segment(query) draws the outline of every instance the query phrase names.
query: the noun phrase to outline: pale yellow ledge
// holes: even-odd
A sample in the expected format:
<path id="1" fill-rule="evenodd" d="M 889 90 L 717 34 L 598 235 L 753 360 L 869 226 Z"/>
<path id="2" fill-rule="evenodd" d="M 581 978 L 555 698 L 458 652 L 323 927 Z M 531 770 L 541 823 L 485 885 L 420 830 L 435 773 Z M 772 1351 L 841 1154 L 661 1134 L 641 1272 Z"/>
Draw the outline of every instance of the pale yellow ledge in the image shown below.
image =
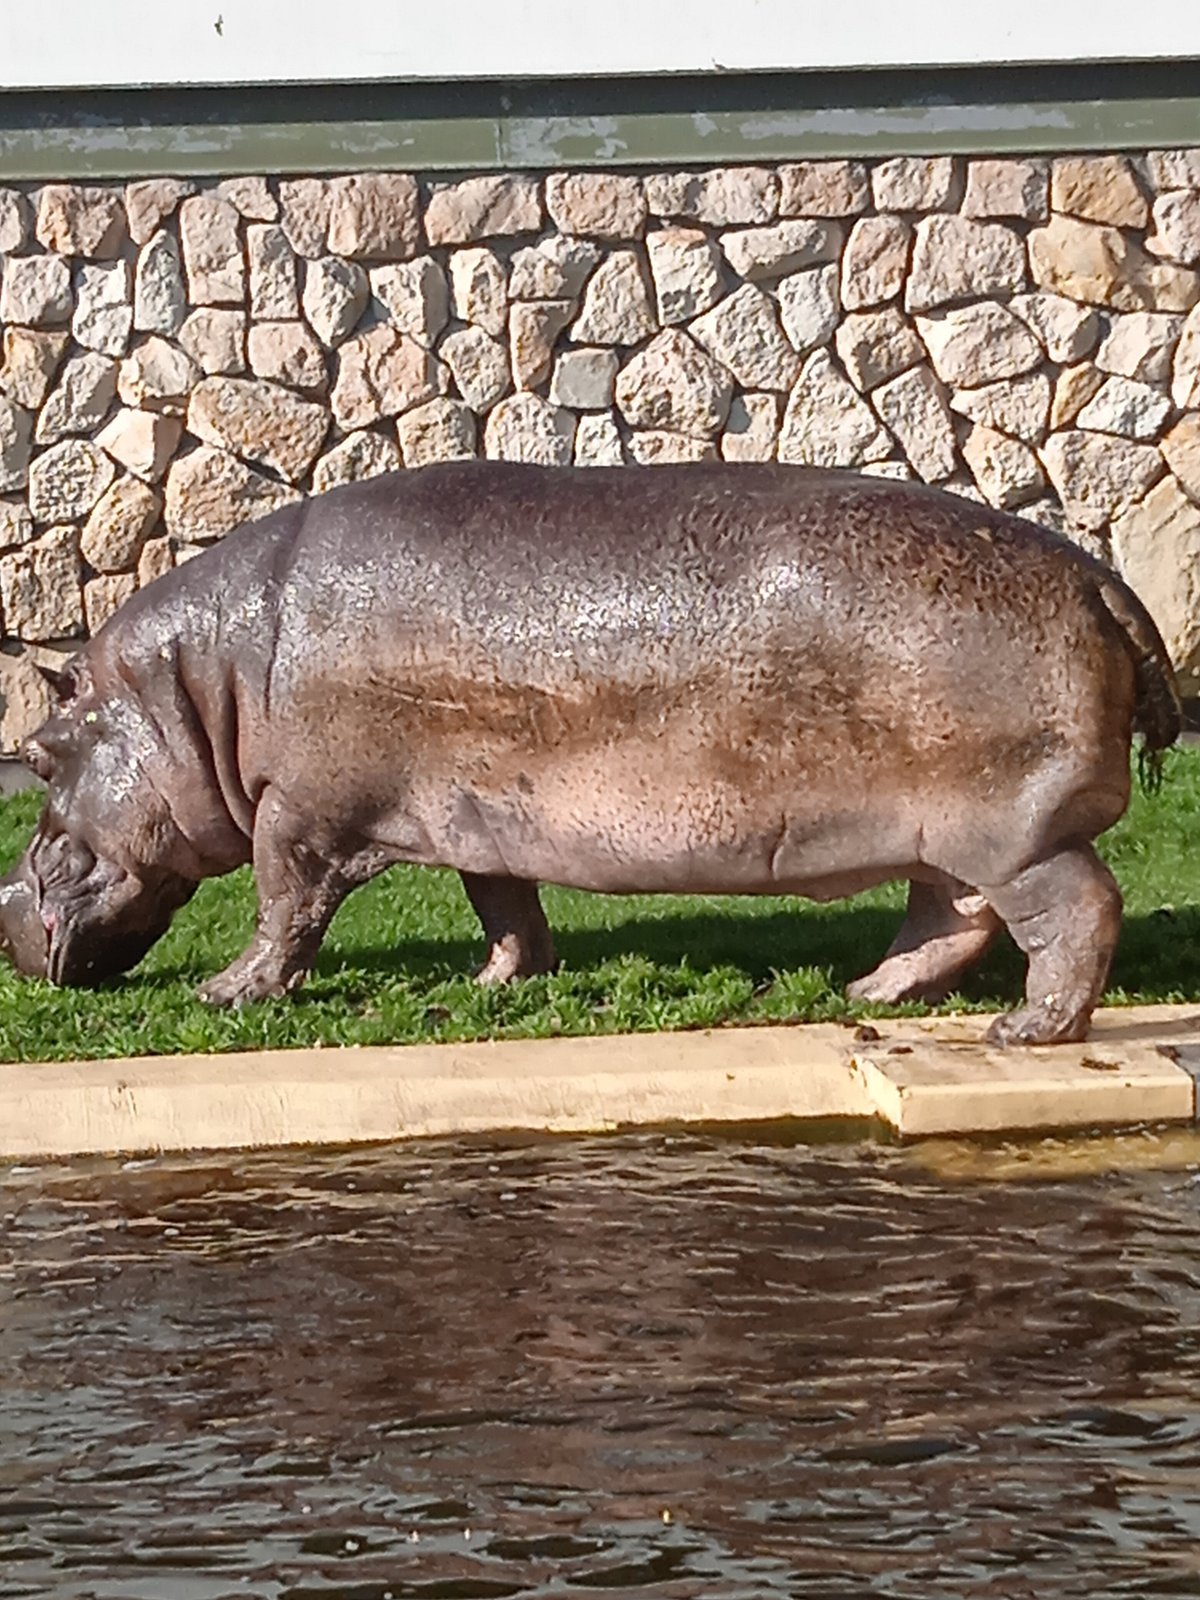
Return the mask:
<path id="1" fill-rule="evenodd" d="M 1088 1044 L 999 1052 L 980 1042 L 989 1018 L 965 1016 L 875 1023 L 878 1039 L 832 1024 L 514 1042 L 295 1050 L 66 1063 L 0 1065 L 0 1160 L 120 1153 L 351 1143 L 512 1130 L 571 1133 L 682 1123 L 765 1122 L 783 1119 L 883 1119 L 904 1136 L 1193 1121 L 1196 1110 L 1195 1070 L 1200 1070 L 1200 1007 L 1161 1006 L 1098 1012 Z"/>

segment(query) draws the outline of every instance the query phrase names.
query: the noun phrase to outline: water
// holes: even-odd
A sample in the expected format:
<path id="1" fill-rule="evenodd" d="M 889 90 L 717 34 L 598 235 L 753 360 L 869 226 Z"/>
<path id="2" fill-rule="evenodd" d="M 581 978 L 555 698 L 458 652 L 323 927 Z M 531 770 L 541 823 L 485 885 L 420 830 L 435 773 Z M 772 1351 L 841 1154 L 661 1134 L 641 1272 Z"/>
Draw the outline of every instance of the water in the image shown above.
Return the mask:
<path id="1" fill-rule="evenodd" d="M 648 1597 L 1067 1597 L 1200 1595 L 1200 1279 L 1195 1146 L 1176 1148 L 1169 1170 L 1129 1170 L 1133 1156 L 1163 1155 L 1155 1141 L 1125 1140 L 1117 1173 L 1055 1145 L 995 1156 L 964 1150 L 931 1155 L 870 1146 L 809 1148 L 659 1135 L 502 1146 L 433 1145 L 336 1155 L 243 1156 L 10 1171 L 0 1182 L 0 1597 L 64 1600 L 325 1600 L 631 1594 Z"/>

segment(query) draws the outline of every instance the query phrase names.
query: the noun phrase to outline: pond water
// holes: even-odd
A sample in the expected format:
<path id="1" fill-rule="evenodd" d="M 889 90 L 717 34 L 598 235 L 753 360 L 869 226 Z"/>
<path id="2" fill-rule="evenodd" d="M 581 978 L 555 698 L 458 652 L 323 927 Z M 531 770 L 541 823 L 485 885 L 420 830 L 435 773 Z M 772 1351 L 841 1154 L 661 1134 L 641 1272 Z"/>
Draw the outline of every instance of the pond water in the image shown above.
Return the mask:
<path id="1" fill-rule="evenodd" d="M 1087 1597 L 1200 1595 L 1200 1153 L 1184 1140 L 1162 1170 L 1148 1135 L 1106 1146 L 1123 1171 L 1049 1144 L 993 1154 L 664 1136 L 80 1164 L 0 1174 L 0 1596 L 5 1600 L 367 1600 L 629 1593 L 649 1597 Z"/>

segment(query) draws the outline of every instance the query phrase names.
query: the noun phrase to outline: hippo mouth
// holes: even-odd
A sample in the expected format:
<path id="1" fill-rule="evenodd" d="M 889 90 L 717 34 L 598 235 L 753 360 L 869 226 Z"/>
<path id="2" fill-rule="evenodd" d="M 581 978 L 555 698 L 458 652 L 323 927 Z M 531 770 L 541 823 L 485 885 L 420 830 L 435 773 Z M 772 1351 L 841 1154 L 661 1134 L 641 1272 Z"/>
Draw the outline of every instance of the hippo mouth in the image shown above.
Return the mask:
<path id="1" fill-rule="evenodd" d="M 174 874 L 159 874 L 149 881 L 136 878 L 118 865 L 96 857 L 87 846 L 62 834 L 51 836 L 39 831 L 18 866 L 0 884 L 0 950 L 22 974 L 45 978 L 58 987 L 91 987 L 128 971 L 137 964 L 167 928 L 175 910 L 189 898 L 197 885 Z"/>

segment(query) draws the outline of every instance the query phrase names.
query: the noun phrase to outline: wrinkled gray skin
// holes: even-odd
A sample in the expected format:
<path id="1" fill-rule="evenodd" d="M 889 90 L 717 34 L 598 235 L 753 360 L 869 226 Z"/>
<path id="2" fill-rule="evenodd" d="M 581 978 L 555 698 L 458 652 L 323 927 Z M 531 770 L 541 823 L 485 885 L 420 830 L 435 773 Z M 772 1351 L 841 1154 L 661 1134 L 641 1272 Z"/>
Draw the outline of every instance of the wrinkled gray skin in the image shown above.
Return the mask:
<path id="1" fill-rule="evenodd" d="M 99 980 L 132 967 L 201 880 L 252 860 L 260 899 L 257 931 L 247 950 L 200 992 L 211 1003 L 236 1004 L 287 994 L 308 972 L 333 912 L 347 892 L 395 862 L 457 867 L 491 946 L 482 981 L 551 971 L 557 960 L 536 892 L 539 879 L 601 891 L 792 893 L 829 900 L 899 877 L 910 880 L 909 913 L 884 961 L 851 992 L 879 1001 L 943 997 L 1005 923 L 1029 959 L 1026 1006 L 995 1025 L 997 1042 L 1082 1039 L 1118 938 L 1120 893 L 1090 845 L 1127 807 L 1132 730 L 1159 749 L 1179 734 L 1179 703 L 1161 640 L 1135 596 L 1103 566 L 1031 524 L 923 486 L 794 468 L 700 464 L 636 471 L 464 463 L 387 476 L 337 490 L 249 525 L 133 597 L 66 668 L 58 711 L 25 744 L 25 759 L 50 785 L 44 812 L 25 856 L 0 889 L 0 936 L 19 969 L 69 985 Z"/>

